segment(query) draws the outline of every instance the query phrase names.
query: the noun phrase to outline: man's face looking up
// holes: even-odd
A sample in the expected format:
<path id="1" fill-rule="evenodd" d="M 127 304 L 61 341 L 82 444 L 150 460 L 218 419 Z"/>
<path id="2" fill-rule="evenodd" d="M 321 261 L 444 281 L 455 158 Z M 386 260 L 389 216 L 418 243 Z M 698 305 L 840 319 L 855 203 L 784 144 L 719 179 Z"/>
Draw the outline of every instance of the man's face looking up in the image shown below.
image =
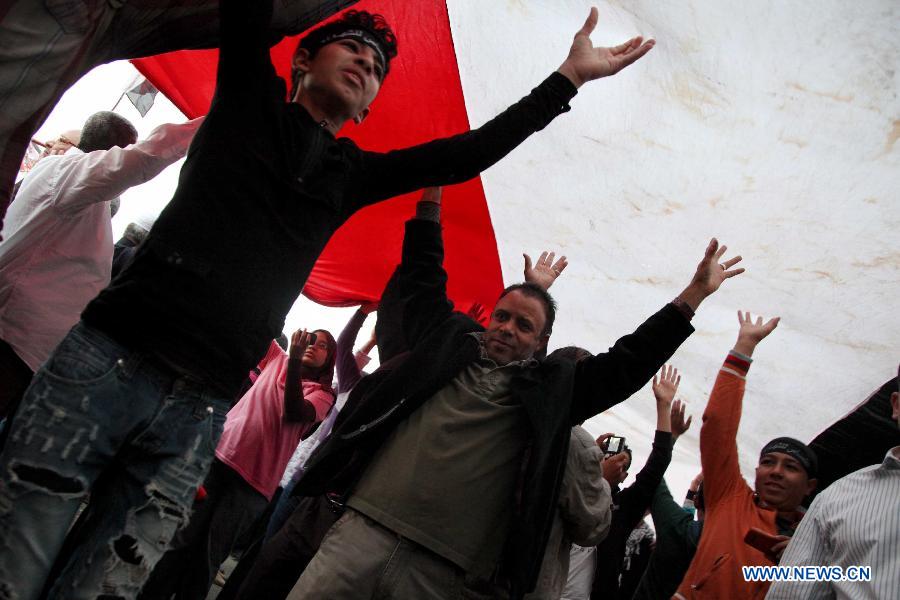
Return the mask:
<path id="1" fill-rule="evenodd" d="M 526 360 L 547 343 L 549 335 L 544 333 L 546 318 L 544 303 L 537 298 L 526 295 L 515 289 L 499 299 L 492 314 L 490 323 L 482 336 L 486 355 L 499 365 L 504 365 L 513 361 Z"/>
<path id="2" fill-rule="evenodd" d="M 772 452 L 763 455 L 760 459 L 756 469 L 755 490 L 764 505 L 780 512 L 789 512 L 797 509 L 805 496 L 812 492 L 817 480 L 809 478 L 806 471 L 798 460 L 787 454 L 778 452 Z"/>
<path id="3" fill-rule="evenodd" d="M 383 76 L 383 68 L 376 52 L 372 47 L 355 39 L 347 38 L 335 41 L 321 47 L 311 60 L 306 50 L 299 50 L 294 59 L 294 66 L 303 73 L 298 92 L 307 96 L 329 114 L 345 115 L 358 121 L 365 117 L 369 106 L 379 92 Z"/>

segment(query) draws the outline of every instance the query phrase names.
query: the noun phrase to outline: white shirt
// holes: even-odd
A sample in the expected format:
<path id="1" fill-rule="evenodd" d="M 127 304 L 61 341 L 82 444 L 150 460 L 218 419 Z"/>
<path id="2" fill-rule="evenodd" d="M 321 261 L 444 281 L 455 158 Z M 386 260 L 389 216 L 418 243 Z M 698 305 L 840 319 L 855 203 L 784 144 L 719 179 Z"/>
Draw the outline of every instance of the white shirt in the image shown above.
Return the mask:
<path id="1" fill-rule="evenodd" d="M 809 565 L 840 566 L 845 569 L 850 566 L 870 566 L 871 582 L 774 582 L 768 591 L 767 600 L 856 599 L 900 599 L 900 446 L 888 452 L 882 464 L 861 469 L 838 480 L 817 496 L 804 516 L 781 561 L 781 566 Z"/>
<path id="2" fill-rule="evenodd" d="M 570 558 L 567 582 L 561 596 L 561 600 L 589 600 L 595 575 L 598 557 L 596 546 L 584 547 L 573 544 L 570 550 Z"/>
<path id="3" fill-rule="evenodd" d="M 83 309 L 110 281 L 113 245 L 109 202 L 131 187 L 146 182 L 184 155 L 202 119 L 196 119 L 183 124 L 158 126 L 147 139 L 126 147 L 84 153 L 74 147 L 62 156 L 48 156 L 38 162 L 24 180 L 6 215 L 0 245 L 0 336 L 32 370 L 36 371 L 79 318 Z"/>

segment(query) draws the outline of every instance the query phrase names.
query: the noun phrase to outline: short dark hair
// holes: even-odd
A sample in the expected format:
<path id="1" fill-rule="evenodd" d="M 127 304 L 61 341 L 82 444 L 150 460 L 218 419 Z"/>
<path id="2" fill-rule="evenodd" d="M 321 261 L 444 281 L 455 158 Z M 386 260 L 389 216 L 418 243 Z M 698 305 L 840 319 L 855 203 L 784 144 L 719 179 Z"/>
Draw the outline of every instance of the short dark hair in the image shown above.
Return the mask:
<path id="1" fill-rule="evenodd" d="M 396 37 L 383 15 L 370 13 L 366 11 L 348 10 L 340 18 L 325 24 L 311 31 L 300 40 L 293 54 L 294 58 L 301 49 L 306 50 L 310 59 L 314 58 L 320 48 L 327 44 L 328 39 L 349 30 L 362 30 L 369 34 L 379 45 L 386 60 L 383 66 L 384 72 L 382 76 L 382 80 L 386 77 L 390 69 L 390 61 L 397 56 L 397 42 Z M 292 83 L 291 98 L 295 95 L 298 79 L 298 73 L 292 66 L 291 79 Z"/>
<path id="2" fill-rule="evenodd" d="M 513 291 L 518 291 L 526 296 L 538 299 L 544 304 L 545 310 L 545 325 L 542 335 L 550 335 L 555 319 L 556 307 L 556 302 L 546 290 L 537 284 L 529 282 L 525 282 L 511 285 L 504 289 L 497 300 L 501 299 Z"/>
<path id="3" fill-rule="evenodd" d="M 115 146 L 124 147 L 137 142 L 137 131 L 129 120 L 111 111 L 101 111 L 90 116 L 83 126 L 80 140 L 77 148 L 86 153 L 98 150 L 108 150 Z"/>
<path id="4" fill-rule="evenodd" d="M 564 359 L 575 363 L 592 356 L 591 352 L 583 348 L 575 346 L 566 346 L 553 351 L 549 356 Z"/>

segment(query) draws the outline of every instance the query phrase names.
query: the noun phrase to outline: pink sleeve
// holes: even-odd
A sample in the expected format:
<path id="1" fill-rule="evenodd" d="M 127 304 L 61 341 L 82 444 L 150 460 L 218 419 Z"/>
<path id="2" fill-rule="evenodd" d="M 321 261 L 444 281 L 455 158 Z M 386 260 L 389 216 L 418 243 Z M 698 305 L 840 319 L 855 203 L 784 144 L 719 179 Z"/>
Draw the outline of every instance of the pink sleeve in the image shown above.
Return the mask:
<path id="1" fill-rule="evenodd" d="M 264 369 L 270 361 L 280 355 L 285 354 L 285 353 L 277 343 L 275 340 L 272 340 L 266 354 L 263 358 L 258 365 L 260 372 Z"/>
<path id="2" fill-rule="evenodd" d="M 318 423 L 324 420 L 334 402 L 334 396 L 330 393 L 320 388 L 306 395 L 304 398 L 314 406 L 316 413 L 316 422 Z"/>

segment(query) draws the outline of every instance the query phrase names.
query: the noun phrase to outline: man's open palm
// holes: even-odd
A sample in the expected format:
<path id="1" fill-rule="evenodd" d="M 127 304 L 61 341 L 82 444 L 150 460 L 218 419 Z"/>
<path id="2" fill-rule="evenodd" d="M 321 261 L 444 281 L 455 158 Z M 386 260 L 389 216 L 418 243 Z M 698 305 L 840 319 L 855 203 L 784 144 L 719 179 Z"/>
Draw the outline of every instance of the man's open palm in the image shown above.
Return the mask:
<path id="1" fill-rule="evenodd" d="M 583 26 L 576 34 L 568 55 L 558 72 L 568 77 L 577 88 L 589 81 L 615 74 L 644 56 L 655 44 L 655 40 L 651 39 L 644 42 L 640 35 L 614 47 L 594 47 L 590 39 L 590 35 L 596 27 L 598 20 L 598 11 L 596 7 L 592 7 L 589 15 Z"/>

